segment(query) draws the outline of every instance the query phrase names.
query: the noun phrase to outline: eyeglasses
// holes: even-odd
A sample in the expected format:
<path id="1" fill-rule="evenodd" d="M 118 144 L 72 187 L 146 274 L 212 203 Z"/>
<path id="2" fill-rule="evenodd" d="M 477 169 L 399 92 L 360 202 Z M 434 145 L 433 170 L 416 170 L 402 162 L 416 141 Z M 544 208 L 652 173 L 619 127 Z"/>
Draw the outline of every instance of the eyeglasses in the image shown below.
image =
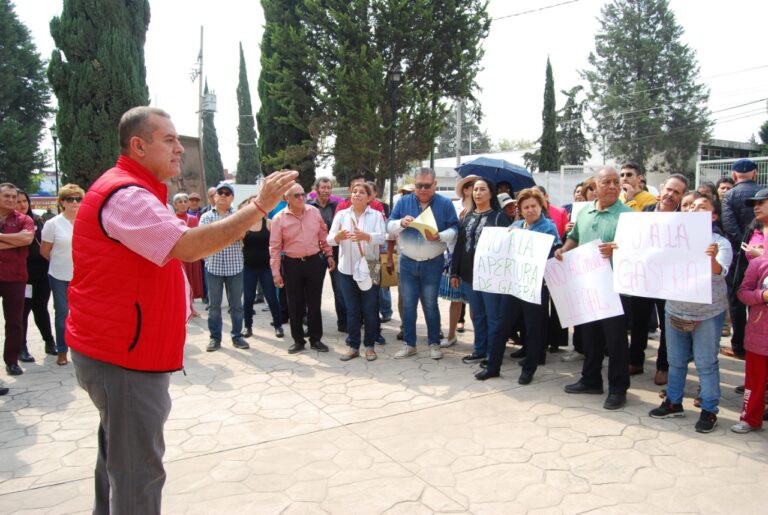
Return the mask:
<path id="1" fill-rule="evenodd" d="M 433 183 L 427 183 L 429 184 L 421 183 L 415 183 L 415 187 L 416 189 L 425 190 L 430 189 L 433 185 Z"/>
<path id="2" fill-rule="evenodd" d="M 233 194 L 230 190 L 226 189 L 228 190 L 221 190 L 216 192 L 217 195 L 224 196 L 233 196 Z"/>
<path id="3" fill-rule="evenodd" d="M 295 199 L 297 199 L 302 198 L 306 196 L 306 193 L 295 193 L 291 196 Z"/>
<path id="4" fill-rule="evenodd" d="M 83 199 L 82 197 L 73 197 L 69 196 L 71 197 L 63 197 L 61 200 L 64 202 L 72 203 L 74 202 L 81 203 Z"/>

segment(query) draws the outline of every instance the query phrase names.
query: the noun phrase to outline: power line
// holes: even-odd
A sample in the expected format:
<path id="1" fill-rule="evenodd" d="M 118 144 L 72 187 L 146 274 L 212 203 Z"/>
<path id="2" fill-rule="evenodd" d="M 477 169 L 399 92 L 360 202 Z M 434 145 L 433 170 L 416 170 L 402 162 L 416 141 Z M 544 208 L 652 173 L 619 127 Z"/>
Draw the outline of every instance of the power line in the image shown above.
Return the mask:
<path id="1" fill-rule="evenodd" d="M 570 0 L 559 3 L 530 10 L 493 18 L 492 21 L 496 21 L 509 18 L 517 17 L 534 13 L 558 7 L 578 2 L 580 0 Z"/>

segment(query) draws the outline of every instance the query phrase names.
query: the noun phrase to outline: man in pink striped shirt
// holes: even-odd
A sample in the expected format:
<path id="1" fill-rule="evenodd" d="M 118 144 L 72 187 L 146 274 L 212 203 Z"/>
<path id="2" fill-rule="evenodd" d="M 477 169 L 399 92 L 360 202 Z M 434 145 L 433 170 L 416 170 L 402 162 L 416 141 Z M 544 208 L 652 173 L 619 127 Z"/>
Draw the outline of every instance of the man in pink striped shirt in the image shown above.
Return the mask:
<path id="1" fill-rule="evenodd" d="M 116 166 L 103 174 L 89 189 L 74 225 L 73 246 L 74 277 L 69 292 L 71 310 L 66 328 L 78 382 L 87 392 L 101 415 L 96 463 L 94 513 L 161 514 L 161 493 L 165 481 L 163 428 L 172 404 L 168 390 L 171 370 L 181 368 L 185 335 L 184 300 L 188 300 L 181 261 L 196 261 L 223 248 L 242 237 L 247 229 L 260 221 L 294 183 L 299 172 L 285 171 L 268 176 L 256 201 L 224 220 L 190 229 L 166 208 L 167 189 L 163 182 L 179 174 L 184 149 L 169 115 L 158 108 L 136 107 L 123 114 L 118 130 L 121 150 Z M 125 319 L 137 320 L 135 336 Z M 140 301 L 149 306 L 142 314 Z M 135 312 L 127 313 L 134 305 Z M 121 288 L 113 287 L 121 281 Z"/>
<path id="2" fill-rule="evenodd" d="M 288 350 L 290 354 L 301 352 L 305 346 L 302 318 L 306 309 L 309 334 L 310 347 L 320 352 L 327 352 L 328 348 L 321 340 L 323 334 L 321 308 L 322 287 L 327 268 L 333 271 L 335 267 L 332 250 L 326 240 L 328 229 L 318 209 L 314 206 L 305 204 L 305 193 L 301 184 L 295 184 L 285 195 L 288 206 L 273 219 L 270 237 L 270 264 L 275 284 L 278 288 L 286 287 L 291 333 L 294 343 Z"/>

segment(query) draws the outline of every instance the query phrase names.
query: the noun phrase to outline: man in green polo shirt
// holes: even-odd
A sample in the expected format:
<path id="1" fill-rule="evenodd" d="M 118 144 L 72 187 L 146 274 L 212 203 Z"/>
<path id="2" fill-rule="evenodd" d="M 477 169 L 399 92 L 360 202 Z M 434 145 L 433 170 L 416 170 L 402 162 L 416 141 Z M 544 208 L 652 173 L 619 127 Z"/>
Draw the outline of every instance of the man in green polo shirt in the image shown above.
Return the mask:
<path id="1" fill-rule="evenodd" d="M 613 410 L 623 407 L 626 402 L 626 392 L 629 387 L 629 357 L 625 318 L 624 314 L 617 316 L 588 323 L 582 325 L 585 358 L 581 378 L 578 382 L 565 386 L 564 390 L 568 393 L 603 394 L 602 364 L 606 349 L 609 355 L 608 377 L 609 389 L 603 408 Z M 567 236 L 565 244 L 555 252 L 555 257 L 562 260 L 562 254 L 581 245 L 596 240 L 601 240 L 600 249 L 603 256 L 610 259 L 615 246 L 613 242 L 620 213 L 634 211 L 619 200 L 621 186 L 619 173 L 612 167 L 605 167 L 598 172 L 595 178 L 597 198 L 592 205 L 584 208 L 578 215 L 575 226 Z"/>

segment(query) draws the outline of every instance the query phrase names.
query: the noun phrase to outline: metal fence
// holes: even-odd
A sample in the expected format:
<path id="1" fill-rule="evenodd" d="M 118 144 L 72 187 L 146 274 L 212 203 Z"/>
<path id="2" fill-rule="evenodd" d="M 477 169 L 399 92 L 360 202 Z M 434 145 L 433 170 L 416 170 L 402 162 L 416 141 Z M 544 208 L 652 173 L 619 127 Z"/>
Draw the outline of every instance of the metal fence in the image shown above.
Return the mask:
<path id="1" fill-rule="evenodd" d="M 697 161 L 695 182 L 697 187 L 704 182 L 709 182 L 716 183 L 721 177 L 731 177 L 731 168 L 734 162 L 740 159 L 722 159 L 718 160 Z M 748 158 L 757 164 L 758 168 L 758 172 L 756 182 L 762 185 L 768 185 L 768 156 L 764 157 L 756 157 Z"/>

